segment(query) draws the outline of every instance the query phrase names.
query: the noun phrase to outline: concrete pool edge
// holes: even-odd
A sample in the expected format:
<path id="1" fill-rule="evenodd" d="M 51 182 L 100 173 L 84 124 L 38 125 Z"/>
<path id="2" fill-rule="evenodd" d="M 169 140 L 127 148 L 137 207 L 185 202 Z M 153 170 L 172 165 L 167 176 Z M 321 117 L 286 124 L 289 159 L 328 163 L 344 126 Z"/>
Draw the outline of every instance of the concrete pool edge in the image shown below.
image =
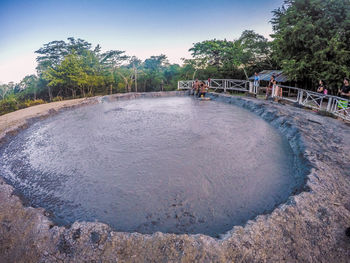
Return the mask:
<path id="1" fill-rule="evenodd" d="M 346 149 L 338 149 L 337 153 L 329 148 L 330 166 L 327 160 L 319 162 L 317 155 L 326 151 L 310 139 L 320 127 L 320 123 L 327 119 L 293 108 L 247 98 L 242 98 L 225 95 L 211 94 L 214 99 L 233 103 L 253 111 L 276 127 L 280 126 L 287 130 L 298 125 L 305 144 L 305 156 L 314 167 L 309 177 L 308 185 L 312 191 L 302 193 L 292 198 L 288 205 L 282 205 L 270 214 L 259 216 L 242 227 L 234 227 L 232 231 L 228 232 L 224 239 L 218 240 L 202 235 L 176 235 L 159 233 L 148 235 L 113 232 L 107 225 L 100 223 L 74 223 L 69 229 L 55 226 L 47 218 L 43 209 L 25 208 L 17 197 L 12 194 L 12 187 L 1 180 L 0 187 L 1 212 L 0 217 L 0 254 L 12 261 L 45 261 L 49 262 L 59 260 L 69 261 L 98 260 L 111 261 L 116 259 L 135 262 L 142 261 L 217 261 L 225 262 L 235 260 L 246 262 L 287 259 L 288 261 L 325 259 L 325 251 L 334 252 L 327 254 L 330 259 L 344 262 L 349 255 L 349 244 L 341 231 L 346 225 L 346 219 L 350 218 L 350 207 L 346 208 L 349 186 L 347 175 L 339 171 L 345 161 L 340 158 Z M 68 107 L 97 103 L 102 100 L 110 100 L 148 96 L 153 95 L 125 94 L 91 98 L 68 105 Z M 34 118 L 46 117 L 60 109 L 51 112 L 47 109 L 40 115 L 31 116 L 28 121 Z M 13 129 L 5 128 L 12 132 L 26 125 L 26 121 L 17 123 Z M 330 139 L 326 129 L 319 139 Z M 325 228 L 324 222 L 337 222 L 331 227 Z M 327 174 L 331 171 L 334 179 L 327 182 Z M 338 128 L 343 124 L 330 120 L 331 124 Z M 337 212 L 335 218 L 328 210 Z M 332 163 L 338 165 L 337 169 L 332 169 Z M 152 93 L 156 96 L 161 96 L 161 93 Z M 176 94 L 166 93 L 167 96 Z"/>

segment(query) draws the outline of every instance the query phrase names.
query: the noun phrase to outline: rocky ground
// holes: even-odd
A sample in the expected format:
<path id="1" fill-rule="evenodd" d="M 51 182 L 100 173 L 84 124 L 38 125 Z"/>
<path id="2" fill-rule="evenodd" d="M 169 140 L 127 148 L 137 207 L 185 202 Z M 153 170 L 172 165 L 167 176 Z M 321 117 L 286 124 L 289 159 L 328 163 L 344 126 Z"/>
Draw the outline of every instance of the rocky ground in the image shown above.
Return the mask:
<path id="1" fill-rule="evenodd" d="M 0 179 L 0 262 L 350 262 L 350 238 L 345 235 L 346 228 L 350 226 L 350 127 L 343 122 L 295 107 L 256 99 L 217 94 L 209 94 L 212 99 L 241 106 L 257 114 L 281 131 L 289 140 L 298 161 L 303 162 L 302 170 L 307 173 L 305 187 L 291 197 L 287 203 L 278 207 L 270 215 L 262 215 L 242 226 L 235 227 L 218 240 L 204 235 L 178 235 L 158 233 L 151 235 L 114 232 L 106 224 L 98 223 L 76 222 L 69 228 L 55 226 L 48 218 L 44 210 L 39 208 L 24 207 L 21 201 L 13 192 L 13 188 Z M 46 117 L 63 109 L 102 101 L 145 96 L 157 96 L 184 95 L 180 92 L 166 93 L 129 94 L 59 102 L 36 106 L 8 114 L 0 117 L 0 140 L 11 140 L 11 135 L 37 119 Z"/>

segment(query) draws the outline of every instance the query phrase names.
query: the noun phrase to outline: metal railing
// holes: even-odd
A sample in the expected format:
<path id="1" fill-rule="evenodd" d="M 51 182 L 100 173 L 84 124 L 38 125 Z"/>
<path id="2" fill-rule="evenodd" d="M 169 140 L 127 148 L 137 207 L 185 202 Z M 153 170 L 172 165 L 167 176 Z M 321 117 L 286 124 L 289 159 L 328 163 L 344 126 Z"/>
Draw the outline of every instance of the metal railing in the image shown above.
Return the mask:
<path id="1" fill-rule="evenodd" d="M 225 92 L 229 90 L 232 90 L 246 92 L 248 91 L 248 84 L 249 82 L 243 80 L 229 79 L 211 79 L 209 85 L 210 88 L 215 90 L 220 89 L 221 89 Z"/>
<path id="2" fill-rule="evenodd" d="M 274 85 L 272 91 L 271 97 L 287 101 L 301 105 L 308 108 L 325 111 L 331 113 L 340 118 L 350 121 L 350 100 L 331 95 L 327 95 L 299 88 L 282 85 Z M 219 90 L 223 90 L 224 92 L 233 90 L 236 91 L 247 92 L 255 94 L 259 93 L 259 88 L 255 87 L 252 82 L 243 80 L 229 79 L 211 79 L 210 82 L 204 81 L 209 87 L 215 91 Z M 195 80 L 190 80 L 186 81 L 178 81 L 178 89 L 182 90 L 191 89 Z"/>
<path id="3" fill-rule="evenodd" d="M 337 97 L 335 96 L 330 96 L 329 99 L 326 111 L 330 112 L 335 115 L 346 120 L 350 121 L 350 101 L 346 99 Z"/>
<path id="4" fill-rule="evenodd" d="M 225 92 L 230 90 L 234 90 L 238 91 L 247 92 L 249 91 L 249 82 L 244 80 L 230 79 L 211 79 L 209 84 L 208 80 L 202 81 L 204 80 L 200 80 L 198 81 L 203 82 L 208 85 L 210 89 L 214 89 L 214 91 L 219 90 L 217 89 L 222 90 Z M 185 81 L 178 81 L 178 89 L 191 89 L 193 84 L 196 80 L 189 80 Z"/>

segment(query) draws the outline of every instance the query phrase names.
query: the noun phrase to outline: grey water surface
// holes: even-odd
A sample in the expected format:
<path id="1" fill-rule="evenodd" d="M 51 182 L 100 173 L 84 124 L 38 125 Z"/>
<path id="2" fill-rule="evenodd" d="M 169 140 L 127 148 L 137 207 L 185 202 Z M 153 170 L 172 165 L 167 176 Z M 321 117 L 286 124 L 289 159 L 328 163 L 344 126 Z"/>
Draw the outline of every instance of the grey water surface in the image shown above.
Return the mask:
<path id="1" fill-rule="evenodd" d="M 106 102 L 63 112 L 47 119 L 35 123 L 12 139 L 0 149 L 0 174 L 10 183 L 30 206 L 43 207 L 52 214 L 52 218 L 58 225 L 68 225 L 76 221 L 99 221 L 109 224 L 114 230 L 130 232 L 151 233 L 158 231 L 170 233 L 204 233 L 215 237 L 231 229 L 235 225 L 240 225 L 260 214 L 270 212 L 277 205 L 285 202 L 297 186 L 295 182 L 295 159 L 287 140 L 269 124 L 248 111 L 233 105 L 211 101 L 201 101 L 186 97 L 168 97 Z"/>

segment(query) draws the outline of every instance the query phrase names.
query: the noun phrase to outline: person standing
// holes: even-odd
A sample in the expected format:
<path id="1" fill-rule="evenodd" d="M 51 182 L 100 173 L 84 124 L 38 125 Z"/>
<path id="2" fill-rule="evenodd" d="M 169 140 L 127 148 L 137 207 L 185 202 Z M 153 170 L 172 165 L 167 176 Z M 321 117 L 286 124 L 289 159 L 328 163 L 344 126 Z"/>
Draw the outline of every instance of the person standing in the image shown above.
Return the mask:
<path id="1" fill-rule="evenodd" d="M 320 79 L 319 83 L 318 81 L 318 85 L 317 92 L 319 93 L 323 93 L 324 89 L 324 85 L 322 80 Z"/>
<path id="2" fill-rule="evenodd" d="M 338 91 L 338 95 L 342 97 L 342 98 L 349 99 L 350 97 L 350 84 L 349 84 L 350 82 L 348 78 L 344 78 L 343 84 L 344 84 Z"/>
<path id="3" fill-rule="evenodd" d="M 276 86 L 276 82 L 275 77 L 276 76 L 272 75 L 269 82 L 268 87 L 266 89 L 266 95 L 265 99 L 267 100 L 269 97 L 270 96 L 272 95 L 273 87 L 275 84 Z"/>
<path id="4" fill-rule="evenodd" d="M 319 93 L 323 93 L 324 95 L 326 88 L 325 90 L 325 86 L 323 80 L 319 80 L 319 85 L 317 91 Z"/>
<path id="5" fill-rule="evenodd" d="M 343 112 L 344 115 L 348 114 L 347 113 L 346 109 L 349 107 L 349 101 L 348 101 L 350 98 L 350 87 L 349 80 L 348 78 L 344 78 L 343 84 L 344 84 L 338 91 L 338 95 L 347 100 L 338 100 L 338 106 L 339 112 Z"/>
<path id="6" fill-rule="evenodd" d="M 278 86 L 276 80 L 274 85 L 275 87 L 275 94 L 274 92 L 275 101 L 278 102 L 282 99 L 283 95 L 283 91 L 281 86 L 280 88 L 279 84 Z"/>
<path id="7" fill-rule="evenodd" d="M 260 86 L 260 78 L 257 72 L 255 72 L 254 77 L 254 83 L 253 85 L 254 89 L 254 93 L 256 94 L 258 93 L 258 89 Z"/>
<path id="8" fill-rule="evenodd" d="M 191 95 L 196 95 L 198 92 L 199 87 L 199 83 L 198 79 L 196 79 L 192 86 Z"/>

